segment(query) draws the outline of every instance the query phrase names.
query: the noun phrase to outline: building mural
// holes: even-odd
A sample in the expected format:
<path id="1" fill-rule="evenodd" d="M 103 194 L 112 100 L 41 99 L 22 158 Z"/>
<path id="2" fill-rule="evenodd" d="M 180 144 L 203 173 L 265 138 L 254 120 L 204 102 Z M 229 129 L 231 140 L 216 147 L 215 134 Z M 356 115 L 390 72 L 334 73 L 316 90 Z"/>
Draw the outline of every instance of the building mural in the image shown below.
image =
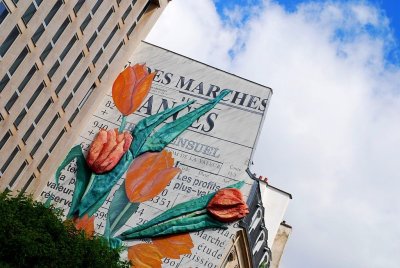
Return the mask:
<path id="1" fill-rule="evenodd" d="M 111 246 L 125 245 L 127 249 L 123 254 L 139 267 L 219 267 L 227 255 L 240 228 L 238 220 L 249 212 L 246 204 L 254 181 L 246 172 L 252 156 L 272 91 L 265 87 L 143 42 L 132 58 L 132 62 L 146 62 L 146 66 L 141 64 L 126 67 L 116 79 L 112 88 L 104 97 L 98 108 L 82 131 L 80 137 L 55 174 L 55 179 L 50 179 L 40 197 L 64 209 L 68 218 L 74 220 L 77 226 L 91 233 L 101 234 L 108 238 Z"/>

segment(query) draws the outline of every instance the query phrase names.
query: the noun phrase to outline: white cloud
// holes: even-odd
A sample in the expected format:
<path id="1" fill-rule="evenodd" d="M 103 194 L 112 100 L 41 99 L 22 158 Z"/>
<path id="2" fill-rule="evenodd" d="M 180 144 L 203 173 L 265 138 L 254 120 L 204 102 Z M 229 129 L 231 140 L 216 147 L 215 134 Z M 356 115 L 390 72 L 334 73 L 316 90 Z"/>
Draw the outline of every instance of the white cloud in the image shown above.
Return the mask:
<path id="1" fill-rule="evenodd" d="M 227 70 L 273 88 L 274 93 L 255 157 L 253 171 L 268 176 L 272 184 L 293 193 L 295 199 L 289 206 L 287 218 L 294 228 L 283 259 L 283 267 L 397 267 L 400 262 L 400 232 L 396 225 L 400 214 L 400 204 L 397 193 L 400 188 L 399 154 L 400 148 L 400 68 L 385 62 L 386 49 L 394 44 L 386 19 L 376 7 L 358 1 L 339 4 L 331 2 L 323 4 L 312 3 L 300 5 L 294 13 L 289 13 L 276 3 L 266 2 L 244 25 L 222 22 L 211 1 L 187 1 L 173 0 L 160 20 L 148 40 L 159 45 L 204 62 Z M 228 56 L 232 48 L 236 53 L 233 60 Z M 239 18 L 236 7 L 231 19 Z"/>

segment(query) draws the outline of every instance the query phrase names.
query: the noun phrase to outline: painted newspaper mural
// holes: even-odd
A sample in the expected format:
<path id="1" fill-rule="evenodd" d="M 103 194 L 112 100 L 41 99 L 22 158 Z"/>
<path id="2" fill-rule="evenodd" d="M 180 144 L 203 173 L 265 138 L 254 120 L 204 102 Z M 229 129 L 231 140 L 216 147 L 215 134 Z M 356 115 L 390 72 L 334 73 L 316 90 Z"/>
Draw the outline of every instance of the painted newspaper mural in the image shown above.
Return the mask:
<path id="1" fill-rule="evenodd" d="M 102 235 L 108 240 L 111 247 L 125 247 L 124 257 L 130 260 L 133 267 L 217 267 L 222 263 L 235 235 L 239 220 L 249 212 L 245 202 L 252 183 L 245 171 L 251 158 L 271 92 L 266 88 L 222 72 L 194 61 L 147 44 L 142 44 L 134 59 L 146 63 L 128 65 L 116 78 L 112 87 L 82 133 L 80 139 L 63 161 L 41 195 L 42 199 L 64 209 L 65 216 L 90 235 Z"/>

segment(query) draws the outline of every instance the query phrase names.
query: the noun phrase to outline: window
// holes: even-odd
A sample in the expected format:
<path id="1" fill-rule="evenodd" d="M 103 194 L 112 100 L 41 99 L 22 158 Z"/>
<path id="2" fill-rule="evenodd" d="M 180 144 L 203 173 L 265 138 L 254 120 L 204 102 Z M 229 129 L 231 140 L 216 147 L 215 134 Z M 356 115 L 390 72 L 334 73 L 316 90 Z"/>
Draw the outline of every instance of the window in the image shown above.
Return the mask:
<path id="1" fill-rule="evenodd" d="M 123 22 L 125 23 L 125 21 L 127 17 L 130 13 L 132 10 L 132 6 L 130 5 L 129 4 L 128 8 L 124 13 L 122 17 Z"/>
<path id="2" fill-rule="evenodd" d="M 46 153 L 46 154 L 42 159 L 38 165 L 37 168 L 40 172 L 41 170 L 41 169 L 47 160 L 49 156 L 50 155 Z"/>
<path id="3" fill-rule="evenodd" d="M 10 187 L 12 187 L 17 179 L 28 164 L 29 163 L 25 160 L 20 167 L 13 177 L 9 184 Z"/>
<path id="4" fill-rule="evenodd" d="M 51 43 L 51 41 L 46 47 L 40 56 L 40 58 L 42 62 L 43 63 L 47 57 L 48 55 L 51 51 L 53 47 Z"/>
<path id="5" fill-rule="evenodd" d="M 11 66 L 9 70 L 10 74 L 13 75 L 17 69 L 21 64 L 22 62 L 25 58 L 29 51 L 27 47 L 25 47 L 18 56 L 14 62 Z"/>
<path id="6" fill-rule="evenodd" d="M 50 78 L 50 81 L 58 68 L 59 68 L 60 64 L 58 60 L 57 60 L 53 66 L 51 68 L 48 73 L 48 77 Z"/>
<path id="7" fill-rule="evenodd" d="M 73 97 L 73 93 L 70 93 L 70 94 L 66 99 L 62 106 L 62 109 L 65 111 L 66 108 L 72 99 Z"/>
<path id="8" fill-rule="evenodd" d="M 58 95 L 61 90 L 66 83 L 66 81 L 67 81 L 65 77 L 64 77 L 55 90 L 55 93 Z"/>
<path id="9" fill-rule="evenodd" d="M 36 177 L 33 173 L 27 182 L 21 190 L 21 193 L 24 193 L 30 185 L 32 182 Z"/>
<path id="10" fill-rule="evenodd" d="M 32 149 L 30 153 L 31 157 L 33 157 L 39 148 L 42 143 L 42 140 L 39 139 Z"/>
<path id="11" fill-rule="evenodd" d="M 0 82 L 0 93 L 2 92 L 7 84 L 10 80 L 9 76 L 7 75 L 9 74 L 5 74 L 5 75 L 1 81 Z"/>
<path id="12" fill-rule="evenodd" d="M 19 125 L 27 113 L 26 109 L 24 108 L 17 117 L 14 122 L 15 123 L 13 123 L 16 128 L 18 128 Z"/>
<path id="13" fill-rule="evenodd" d="M 16 39 L 20 34 L 20 32 L 18 26 L 15 26 L 11 31 L 3 43 L 0 47 L 0 56 L 3 57 L 4 57 L 5 54 L 14 42 Z"/>
<path id="14" fill-rule="evenodd" d="M 25 145 L 26 143 L 26 142 L 30 136 L 33 132 L 35 128 L 35 126 L 36 125 L 32 124 L 31 125 L 22 138 L 22 139 L 24 143 Z"/>
<path id="15" fill-rule="evenodd" d="M 113 60 L 114 60 L 115 56 L 116 56 L 123 45 L 124 44 L 122 40 L 114 52 L 109 60 L 110 65 Z"/>
<path id="16" fill-rule="evenodd" d="M 137 19 L 137 21 L 139 21 L 143 15 L 147 10 L 151 3 L 151 1 L 148 1 L 148 2 L 143 9 L 139 15 Z"/>
<path id="17" fill-rule="evenodd" d="M 87 43 L 87 45 L 88 49 L 89 49 L 97 37 L 97 32 L 94 32 L 93 34 Z"/>
<path id="18" fill-rule="evenodd" d="M 11 136 L 11 132 L 9 131 L 7 131 L 7 132 L 0 141 L 0 151 L 6 143 L 7 141 Z"/>
<path id="19" fill-rule="evenodd" d="M 19 96 L 17 92 L 14 92 L 14 93 L 9 100 L 5 106 L 6 111 L 9 112 L 12 107 L 15 103 Z"/>
<path id="20" fill-rule="evenodd" d="M 80 27 L 80 28 L 83 33 L 85 29 L 91 20 L 92 19 L 91 14 L 88 14 L 84 21 L 82 23 Z"/>
<path id="21" fill-rule="evenodd" d="M 98 77 L 99 80 L 101 80 L 101 79 L 107 70 L 108 68 L 108 64 L 106 64 L 100 73 Z"/>
<path id="22" fill-rule="evenodd" d="M 15 157 L 16 155 L 20 150 L 18 146 L 17 145 L 10 155 L 6 161 L 1 169 L 1 172 L 4 173 L 8 167 L 9 165 Z"/>
<path id="23" fill-rule="evenodd" d="M 57 1 L 53 7 L 50 11 L 48 15 L 46 16 L 44 20 L 46 24 L 47 25 L 48 25 L 61 6 L 62 4 L 62 0 L 57 0 Z"/>
<path id="24" fill-rule="evenodd" d="M 41 24 L 33 35 L 31 39 L 35 46 L 39 39 L 41 37 L 45 30 L 45 28 L 43 24 Z"/>
<path id="25" fill-rule="evenodd" d="M 69 42 L 63 51 L 60 56 L 61 61 L 64 60 L 65 57 L 73 46 L 74 44 L 77 40 L 78 39 L 76 35 L 74 35 Z"/>
<path id="26" fill-rule="evenodd" d="M 75 118 L 78 114 L 79 113 L 79 109 L 77 108 L 71 116 L 68 121 L 69 124 L 71 125 Z"/>
<path id="27" fill-rule="evenodd" d="M 103 53 L 103 49 L 101 47 L 100 49 L 96 55 L 93 60 L 93 64 L 96 64 L 98 60 L 102 54 Z"/>
<path id="28" fill-rule="evenodd" d="M 85 53 L 81 52 L 73 63 L 69 70 L 68 70 L 67 74 L 68 78 L 72 73 L 78 64 L 81 60 L 83 58 L 84 54 Z"/>
<path id="29" fill-rule="evenodd" d="M 52 39 L 53 43 L 55 44 L 66 28 L 70 22 L 70 20 L 69 15 L 64 21 Z"/>
<path id="30" fill-rule="evenodd" d="M 102 3 L 104 1 L 97 1 L 93 8 L 92 9 L 92 14 L 94 15 Z"/>
<path id="31" fill-rule="evenodd" d="M 22 16 L 22 19 L 26 26 L 28 23 L 31 19 L 35 13 L 36 12 L 36 8 L 34 3 L 32 1 L 31 5 L 30 5 Z"/>
<path id="32" fill-rule="evenodd" d="M 27 103 L 27 108 L 29 109 L 35 101 L 44 88 L 45 86 L 44 82 L 42 82 L 35 91 Z"/>
<path id="33" fill-rule="evenodd" d="M 1 1 L 0 4 L 0 24 L 1 24 L 10 12 L 9 11 L 6 5 Z"/>
<path id="34" fill-rule="evenodd" d="M 49 99 L 43 107 L 37 116 L 34 121 L 36 125 L 37 123 L 38 125 L 38 123 L 51 104 L 53 102 L 51 96 Z"/>
<path id="35" fill-rule="evenodd" d="M 76 93 L 76 92 L 79 88 L 82 83 L 85 79 L 89 73 L 89 69 L 86 69 L 86 70 L 82 76 L 79 80 L 78 82 L 73 89 L 73 92 Z"/>
<path id="36" fill-rule="evenodd" d="M 79 10 L 80 10 L 82 6 L 85 2 L 85 0 L 78 0 L 78 1 L 75 5 L 73 9 L 75 13 L 76 14 L 77 14 Z"/>
<path id="37" fill-rule="evenodd" d="M 118 30 L 118 28 L 119 30 L 118 25 L 116 25 L 106 40 L 103 46 L 105 48 L 109 43 L 115 34 Z"/>
<path id="38" fill-rule="evenodd" d="M 56 145 L 57 145 L 59 141 L 66 132 L 66 131 L 65 127 L 59 134 L 49 149 L 50 154 L 54 149 Z"/>
<path id="39" fill-rule="evenodd" d="M 134 22 L 132 26 L 130 28 L 127 33 L 127 37 L 130 38 L 131 35 L 136 26 L 136 22 Z"/>
<path id="40" fill-rule="evenodd" d="M 94 82 L 88 91 L 87 91 L 85 95 L 82 99 L 78 105 L 78 109 L 81 109 L 85 104 L 88 99 L 96 87 L 96 85 Z"/>
<path id="41" fill-rule="evenodd" d="M 35 73 L 37 69 L 36 66 L 37 65 L 33 65 L 32 67 L 21 83 L 18 87 L 18 91 L 21 93 L 23 91 L 27 84 Z"/>
<path id="42" fill-rule="evenodd" d="M 43 132 L 42 136 L 43 140 L 47 135 L 51 129 L 54 125 L 56 121 L 60 118 L 60 115 L 57 113 L 49 124 L 45 131 Z"/>
<path id="43" fill-rule="evenodd" d="M 98 27 L 98 31 L 101 31 L 104 26 L 114 11 L 113 7 L 112 7 L 105 16 L 101 22 Z"/>

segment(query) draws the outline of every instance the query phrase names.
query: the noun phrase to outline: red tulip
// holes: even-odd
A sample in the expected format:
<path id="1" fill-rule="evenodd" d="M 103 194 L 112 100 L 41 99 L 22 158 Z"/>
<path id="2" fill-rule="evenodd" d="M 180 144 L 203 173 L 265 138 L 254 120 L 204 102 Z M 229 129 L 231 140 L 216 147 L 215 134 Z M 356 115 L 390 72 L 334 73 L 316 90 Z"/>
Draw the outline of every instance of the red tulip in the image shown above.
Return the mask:
<path id="1" fill-rule="evenodd" d="M 177 167 L 173 167 L 174 161 L 171 152 L 164 150 L 156 153 L 154 152 L 148 152 L 135 159 L 127 172 L 125 183 L 126 194 L 131 202 L 144 202 L 158 195 L 181 170 Z"/>
<path id="2" fill-rule="evenodd" d="M 125 70 L 120 73 L 114 82 L 112 89 L 112 96 L 115 104 L 118 109 L 122 114 L 126 116 L 136 111 L 150 90 L 153 79 L 156 73 L 148 73 L 146 66 L 144 64 L 142 65 L 137 64 L 133 66 L 128 66 Z"/>
<path id="3" fill-rule="evenodd" d="M 87 163 L 93 172 L 100 174 L 111 170 L 115 167 L 123 155 L 129 148 L 133 138 L 131 134 L 127 132 L 122 133 L 118 133 L 117 129 L 107 131 L 101 128 L 96 137 L 93 141 L 89 149 L 86 159 Z"/>
<path id="4" fill-rule="evenodd" d="M 242 194 L 239 189 L 233 188 L 225 188 L 218 191 L 208 204 L 207 207 L 208 212 L 215 218 L 220 221 L 224 222 L 228 222 L 235 221 L 244 217 L 249 211 L 247 206 L 243 198 Z"/>

